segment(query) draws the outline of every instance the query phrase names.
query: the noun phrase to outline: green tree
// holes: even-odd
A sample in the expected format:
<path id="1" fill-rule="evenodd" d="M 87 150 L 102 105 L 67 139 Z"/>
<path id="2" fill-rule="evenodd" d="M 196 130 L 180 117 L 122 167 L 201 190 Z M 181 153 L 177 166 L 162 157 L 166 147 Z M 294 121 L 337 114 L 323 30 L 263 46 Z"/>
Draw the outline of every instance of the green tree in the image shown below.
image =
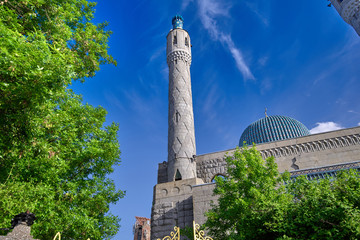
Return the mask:
<path id="1" fill-rule="evenodd" d="M 208 219 L 205 225 L 214 239 L 324 239 L 358 239 L 360 235 L 360 213 L 359 209 L 360 197 L 360 184 L 358 172 L 354 170 L 339 173 L 336 178 L 319 179 L 315 181 L 309 181 L 304 175 L 291 181 L 289 172 L 280 175 L 273 157 L 263 160 L 259 152 L 254 148 L 249 149 L 246 147 L 236 150 L 233 155 L 226 158 L 228 166 L 228 174 L 225 178 L 216 177 L 216 187 L 213 193 L 219 196 L 218 203 L 207 214 Z"/>
<path id="2" fill-rule="evenodd" d="M 111 32 L 105 30 L 106 23 L 95 25 L 90 22 L 93 18 L 95 3 L 84 0 L 53 0 L 49 1 L 41 0 L 2 0 L 0 6 L 0 114 L 1 132 L 6 134 L 1 136 L 1 145 L 9 145 L 13 141 L 28 141 L 31 128 L 29 124 L 31 117 L 42 111 L 42 104 L 50 99 L 55 99 L 63 94 L 67 86 L 74 80 L 83 80 L 87 77 L 93 77 L 101 64 L 110 63 L 117 64 L 107 52 L 108 47 L 107 42 Z"/>
<path id="3" fill-rule="evenodd" d="M 8 227 L 11 219 L 16 214 L 29 210 L 38 216 L 32 228 L 32 234 L 38 239 L 52 239 L 59 230 L 64 239 L 107 239 L 116 234 L 119 226 L 119 218 L 109 213 L 109 205 L 125 195 L 122 191 L 116 190 L 113 181 L 107 177 L 113 170 L 113 166 L 119 164 L 120 149 L 117 139 L 118 126 L 114 123 L 109 126 L 104 126 L 106 111 L 101 107 L 94 107 L 82 104 L 81 98 L 68 89 L 72 81 L 93 77 L 101 64 L 116 63 L 107 52 L 108 47 L 107 42 L 111 32 L 105 30 L 106 22 L 96 25 L 90 22 L 93 18 L 95 3 L 84 0 L 26 0 L 21 1 L 9 0 L 0 2 L 0 200 L 0 228 Z"/>

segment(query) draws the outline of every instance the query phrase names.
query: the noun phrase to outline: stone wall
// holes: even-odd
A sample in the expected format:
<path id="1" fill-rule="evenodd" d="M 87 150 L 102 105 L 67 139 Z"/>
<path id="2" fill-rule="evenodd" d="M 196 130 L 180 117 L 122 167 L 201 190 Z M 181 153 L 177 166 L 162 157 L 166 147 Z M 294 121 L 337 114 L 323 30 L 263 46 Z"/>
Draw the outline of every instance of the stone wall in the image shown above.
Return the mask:
<path id="1" fill-rule="evenodd" d="M 206 220 L 204 213 L 210 209 L 212 202 L 216 204 L 217 197 L 213 196 L 213 191 L 215 184 L 210 183 L 215 176 L 221 174 L 226 176 L 226 163 L 224 159 L 226 155 L 231 155 L 235 149 L 196 156 L 197 172 L 197 178 L 178 181 L 166 182 L 166 167 L 166 163 L 159 164 L 159 170 L 158 183 L 154 188 L 154 196 L 152 212 L 152 234 L 151 239 L 162 238 L 170 234 L 174 226 L 178 226 L 182 228 L 185 226 L 191 226 L 193 219 L 199 224 L 203 224 Z M 256 146 L 263 158 L 274 156 L 280 172 L 287 170 L 294 176 L 301 174 L 311 174 L 350 168 L 359 168 L 360 164 L 360 127 L 356 127 L 331 132 L 316 134 L 289 140 L 260 144 Z"/>
<path id="2" fill-rule="evenodd" d="M 192 222 L 194 218 L 193 213 L 193 186 L 198 185 L 203 183 L 202 179 L 195 178 L 189 179 L 158 184 L 154 188 L 154 195 L 151 219 L 151 239 L 162 238 L 169 235 L 171 231 L 173 231 L 175 226 L 182 228 L 186 226 L 192 226 Z"/>
<path id="3" fill-rule="evenodd" d="M 163 163 L 159 163 L 158 168 L 158 174 L 157 183 L 164 183 L 168 182 L 167 166 L 167 162 L 165 160 Z"/>
<path id="4" fill-rule="evenodd" d="M 297 170 L 318 168 L 321 167 L 360 161 L 360 127 L 351 128 L 306 136 L 293 139 L 261 144 L 256 146 L 264 158 L 274 156 L 280 172 L 287 170 L 291 172 Z M 234 149 L 230 150 L 196 156 L 197 170 L 197 177 L 202 179 L 207 183 L 211 182 L 214 177 L 219 174 L 226 175 L 226 167 L 225 156 L 233 153 Z"/>
<path id="5" fill-rule="evenodd" d="M 5 236 L 0 236 L 0 240 L 37 240 L 33 238 L 30 233 L 31 231 L 31 227 L 25 222 L 21 222 L 10 232 Z"/>
<path id="6" fill-rule="evenodd" d="M 205 184 L 204 184 L 193 186 L 193 210 L 194 220 L 196 223 L 201 225 L 205 223 L 206 220 L 205 213 L 211 209 L 212 204 L 217 204 L 217 201 L 218 197 L 213 195 L 213 191 L 215 187 L 215 183 L 207 183 Z"/>

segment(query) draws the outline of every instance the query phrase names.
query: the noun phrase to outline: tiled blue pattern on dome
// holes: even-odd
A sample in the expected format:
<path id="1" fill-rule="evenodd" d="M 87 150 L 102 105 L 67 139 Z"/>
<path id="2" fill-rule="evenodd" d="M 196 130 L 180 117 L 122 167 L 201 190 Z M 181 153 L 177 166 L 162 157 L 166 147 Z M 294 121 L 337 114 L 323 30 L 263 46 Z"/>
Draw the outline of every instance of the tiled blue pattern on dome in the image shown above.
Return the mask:
<path id="1" fill-rule="evenodd" d="M 241 147 L 244 141 L 249 145 L 269 142 L 282 140 L 304 136 L 311 134 L 308 129 L 300 122 L 290 117 L 282 116 L 274 115 L 276 116 L 269 116 L 261 119 L 251 124 L 245 129 L 240 138 L 239 145 Z"/>

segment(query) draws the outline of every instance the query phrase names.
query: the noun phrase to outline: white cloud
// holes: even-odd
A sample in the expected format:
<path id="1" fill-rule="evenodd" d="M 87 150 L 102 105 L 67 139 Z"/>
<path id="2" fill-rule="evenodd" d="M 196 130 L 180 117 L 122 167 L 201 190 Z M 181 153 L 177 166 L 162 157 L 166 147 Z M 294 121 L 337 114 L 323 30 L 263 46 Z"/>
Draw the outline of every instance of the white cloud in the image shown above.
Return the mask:
<path id="1" fill-rule="evenodd" d="M 356 125 L 360 126 L 360 122 Z"/>
<path id="2" fill-rule="evenodd" d="M 216 0 L 198 0 L 199 13 L 201 21 L 204 27 L 209 33 L 213 39 L 221 42 L 230 52 L 236 63 L 237 68 L 242 74 L 245 80 L 251 79 L 255 79 L 252 73 L 244 59 L 243 55 L 239 48 L 236 47 L 230 35 L 221 31 L 218 26 L 216 18 L 219 17 L 229 17 L 229 10 L 231 7 L 231 5 L 227 4 L 228 5 L 220 4 L 220 1 Z"/>
<path id="3" fill-rule="evenodd" d="M 343 128 L 340 124 L 332 122 L 319 122 L 315 124 L 317 125 L 317 126 L 311 129 L 310 132 L 311 134 L 315 134 L 318 133 L 331 131 L 338 130 Z"/>

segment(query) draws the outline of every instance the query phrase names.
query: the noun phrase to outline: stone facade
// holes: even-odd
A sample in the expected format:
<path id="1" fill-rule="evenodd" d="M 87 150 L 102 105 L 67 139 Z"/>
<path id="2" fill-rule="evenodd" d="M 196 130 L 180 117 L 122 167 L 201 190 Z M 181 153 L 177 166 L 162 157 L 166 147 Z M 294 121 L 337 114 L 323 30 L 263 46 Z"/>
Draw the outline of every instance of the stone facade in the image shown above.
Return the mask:
<path id="1" fill-rule="evenodd" d="M 169 235 L 171 231 L 173 231 L 175 226 L 182 228 L 186 226 L 192 226 L 192 222 L 194 218 L 193 211 L 193 186 L 203 184 L 202 180 L 198 178 L 193 178 L 191 179 L 187 179 L 158 184 L 154 188 L 154 195 L 151 219 L 151 239 L 163 238 L 164 236 Z"/>
<path id="2" fill-rule="evenodd" d="M 197 165 L 197 178 L 170 182 L 160 182 L 154 187 L 154 194 L 152 214 L 152 232 L 154 235 L 153 239 L 163 237 L 170 233 L 175 225 L 181 228 L 185 226 L 191 226 L 193 219 L 199 224 L 203 224 L 206 220 L 204 213 L 211 209 L 211 204 L 216 204 L 217 197 L 213 195 L 213 190 L 216 185 L 211 182 L 216 175 L 226 175 L 226 166 L 225 157 L 233 153 L 235 149 L 201 155 L 195 157 L 195 161 Z M 306 136 L 298 138 L 274 142 L 260 144 L 256 146 L 264 158 L 274 156 L 280 172 L 287 170 L 294 176 L 306 174 L 306 175 L 319 174 L 351 168 L 360 168 L 360 127 L 345 129 Z M 159 164 L 159 176 L 163 176 L 166 169 L 166 162 Z M 159 181 L 164 181 L 164 178 L 158 178 Z"/>
<path id="3" fill-rule="evenodd" d="M 330 0 L 332 4 L 343 19 L 346 22 L 353 27 L 359 36 L 360 36 L 360 0 Z"/>
<path id="4" fill-rule="evenodd" d="M 329 166 L 338 164 L 342 164 L 360 161 L 360 127 L 340 130 L 317 134 L 281 141 L 260 144 L 256 146 L 260 152 L 264 159 L 271 156 L 275 157 L 280 173 L 286 170 L 290 172 L 301 169 L 307 169 L 320 168 L 324 166 Z M 223 157 L 227 154 L 231 154 L 235 149 L 230 150 L 207 154 L 196 156 L 197 170 L 197 177 L 202 179 L 206 183 L 211 182 L 214 177 L 219 174 L 226 175 L 226 163 Z"/>
<path id="5" fill-rule="evenodd" d="M 206 221 L 205 214 L 217 201 L 217 197 L 212 195 L 215 185 L 212 181 L 215 175 L 227 175 L 225 157 L 233 153 L 235 149 L 200 155 L 196 156 L 193 114 L 190 75 L 191 53 L 190 37 L 187 32 L 182 29 L 182 18 L 177 15 L 176 22 L 180 27 L 174 27 L 167 36 L 167 60 L 169 68 L 169 122 L 168 145 L 168 161 L 159 164 L 158 173 L 158 183 L 154 188 L 154 193 L 151 217 L 151 239 L 155 240 L 167 236 L 174 230 L 174 225 L 179 227 L 192 226 L 193 221 L 201 225 Z M 331 132 L 316 134 L 279 141 L 260 144 L 256 146 L 263 158 L 274 156 L 280 172 L 289 171 L 294 177 L 299 175 L 316 176 L 333 173 L 341 169 L 360 168 L 360 126 Z M 344 10 L 349 1 L 358 4 L 359 0 L 344 0 L 340 2 Z M 352 17 L 352 13 L 345 13 Z"/>

